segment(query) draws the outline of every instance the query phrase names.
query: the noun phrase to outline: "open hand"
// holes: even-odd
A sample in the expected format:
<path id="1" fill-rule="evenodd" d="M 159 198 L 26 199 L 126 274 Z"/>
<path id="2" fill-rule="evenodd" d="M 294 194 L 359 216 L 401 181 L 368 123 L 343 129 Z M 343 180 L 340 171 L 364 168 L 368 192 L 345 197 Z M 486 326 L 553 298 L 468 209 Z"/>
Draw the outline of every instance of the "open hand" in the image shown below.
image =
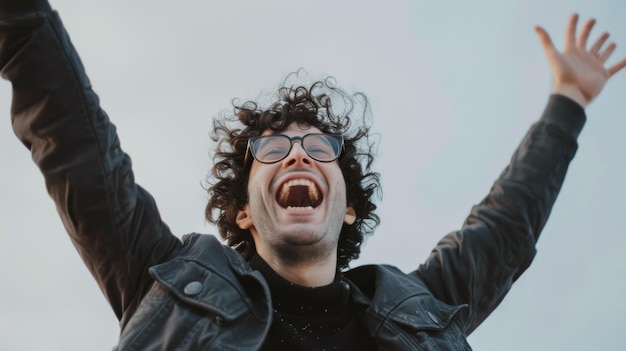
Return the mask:
<path id="1" fill-rule="evenodd" d="M 595 23 L 594 19 L 588 20 L 578 35 L 576 33 L 578 14 L 573 14 L 569 21 L 565 37 L 565 43 L 563 51 L 559 52 L 554 46 L 550 37 L 546 30 L 541 27 L 537 26 L 535 28 L 546 54 L 554 82 L 552 92 L 565 95 L 576 101 L 584 107 L 598 95 L 610 77 L 626 66 L 626 58 L 607 68 L 604 66 L 616 47 L 616 43 L 610 43 L 607 47 L 605 44 L 610 35 L 606 32 L 600 36 L 596 42 L 588 50 L 587 43 L 591 30 Z"/>

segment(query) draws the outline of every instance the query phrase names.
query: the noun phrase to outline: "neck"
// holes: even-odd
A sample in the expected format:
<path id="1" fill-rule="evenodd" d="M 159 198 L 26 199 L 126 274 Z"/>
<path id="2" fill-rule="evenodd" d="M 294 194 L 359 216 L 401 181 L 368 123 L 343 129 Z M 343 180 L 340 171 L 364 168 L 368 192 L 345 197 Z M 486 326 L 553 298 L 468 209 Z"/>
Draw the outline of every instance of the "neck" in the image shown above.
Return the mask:
<path id="1" fill-rule="evenodd" d="M 326 257 L 320 258 L 313 260 L 298 260 L 298 261 L 282 259 L 280 255 L 270 253 L 259 250 L 258 254 L 275 272 L 283 278 L 295 284 L 308 287 L 315 287 L 324 286 L 332 283 L 335 277 L 337 269 L 337 259 L 336 254 L 331 254 Z"/>

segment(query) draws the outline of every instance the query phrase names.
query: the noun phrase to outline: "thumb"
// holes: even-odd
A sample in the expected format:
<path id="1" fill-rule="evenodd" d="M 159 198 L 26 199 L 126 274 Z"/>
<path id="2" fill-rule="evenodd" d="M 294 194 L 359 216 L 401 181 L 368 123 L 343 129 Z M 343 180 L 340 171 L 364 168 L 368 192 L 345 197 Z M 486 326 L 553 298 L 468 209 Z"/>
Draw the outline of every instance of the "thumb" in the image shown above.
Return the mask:
<path id="1" fill-rule="evenodd" d="M 546 30 L 539 26 L 535 26 L 534 29 L 538 36 L 546 54 L 549 58 L 553 56 L 556 52 L 556 50 L 552 41 L 549 35 Z"/>

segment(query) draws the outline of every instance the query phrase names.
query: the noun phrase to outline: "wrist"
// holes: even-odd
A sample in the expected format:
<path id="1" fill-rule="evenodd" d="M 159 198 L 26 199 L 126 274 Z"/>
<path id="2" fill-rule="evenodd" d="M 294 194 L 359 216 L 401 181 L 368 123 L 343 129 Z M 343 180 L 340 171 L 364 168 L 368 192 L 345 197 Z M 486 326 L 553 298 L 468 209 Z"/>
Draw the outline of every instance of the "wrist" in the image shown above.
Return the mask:
<path id="1" fill-rule="evenodd" d="M 552 93 L 562 95 L 569 98 L 577 103 L 584 108 L 589 102 L 582 92 L 576 86 L 567 84 L 555 84 L 552 89 Z"/>

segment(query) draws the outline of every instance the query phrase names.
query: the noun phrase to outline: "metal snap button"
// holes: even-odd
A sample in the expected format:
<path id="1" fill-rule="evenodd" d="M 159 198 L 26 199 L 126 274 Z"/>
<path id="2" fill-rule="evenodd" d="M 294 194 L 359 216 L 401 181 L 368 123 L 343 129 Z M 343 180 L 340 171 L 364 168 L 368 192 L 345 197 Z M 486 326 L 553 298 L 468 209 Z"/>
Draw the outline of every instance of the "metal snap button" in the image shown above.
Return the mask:
<path id="1" fill-rule="evenodd" d="M 432 321 L 436 324 L 439 324 L 440 322 L 436 316 L 429 311 L 426 311 L 427 315 L 431 320 Z"/>
<path id="2" fill-rule="evenodd" d="M 215 322 L 218 326 L 222 326 L 225 322 L 224 318 L 220 316 L 216 316 L 215 318 Z"/>
<path id="3" fill-rule="evenodd" d="M 187 295 L 191 296 L 199 294 L 203 289 L 203 285 L 201 282 L 197 281 L 192 281 L 185 286 L 183 292 Z"/>

